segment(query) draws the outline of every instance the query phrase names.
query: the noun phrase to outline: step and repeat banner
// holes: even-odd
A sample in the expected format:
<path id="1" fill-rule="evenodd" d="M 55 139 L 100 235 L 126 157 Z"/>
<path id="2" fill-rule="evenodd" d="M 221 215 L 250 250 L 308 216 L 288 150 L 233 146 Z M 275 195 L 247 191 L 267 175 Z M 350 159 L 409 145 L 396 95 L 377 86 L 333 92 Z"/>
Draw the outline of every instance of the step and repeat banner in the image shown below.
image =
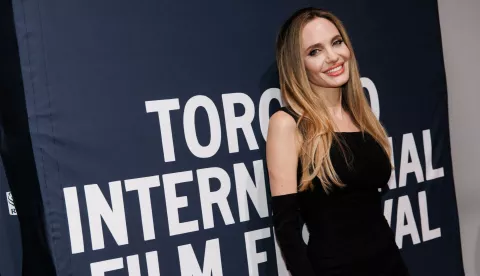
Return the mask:
<path id="1" fill-rule="evenodd" d="M 18 0 L 13 5 L 30 131 L 45 211 L 48 239 L 58 275 L 92 276 L 113 275 L 215 275 L 241 276 L 288 275 L 275 241 L 270 219 L 269 188 L 264 153 L 269 116 L 281 106 L 274 52 L 275 37 L 283 21 L 297 9 L 307 6 L 322 7 L 332 11 L 343 20 L 352 39 L 366 93 L 376 114 L 387 128 L 393 148 L 395 169 L 384 197 L 384 212 L 412 275 L 464 275 L 450 151 L 446 84 L 436 1 L 297 1 L 185 1 L 70 0 L 58 1 Z"/>

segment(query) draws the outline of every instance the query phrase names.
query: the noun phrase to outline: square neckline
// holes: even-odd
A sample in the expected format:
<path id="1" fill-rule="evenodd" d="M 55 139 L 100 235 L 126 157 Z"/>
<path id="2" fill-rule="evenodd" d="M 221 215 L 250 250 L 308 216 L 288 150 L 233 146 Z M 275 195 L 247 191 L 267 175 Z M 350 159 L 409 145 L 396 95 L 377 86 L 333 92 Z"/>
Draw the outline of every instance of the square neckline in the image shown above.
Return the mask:
<path id="1" fill-rule="evenodd" d="M 279 109 L 285 112 L 294 118 L 294 119 L 296 122 L 298 118 L 296 114 L 286 106 L 284 106 Z M 364 133 L 360 130 L 358 131 L 336 131 L 333 133 L 338 134 L 349 134 Z"/>

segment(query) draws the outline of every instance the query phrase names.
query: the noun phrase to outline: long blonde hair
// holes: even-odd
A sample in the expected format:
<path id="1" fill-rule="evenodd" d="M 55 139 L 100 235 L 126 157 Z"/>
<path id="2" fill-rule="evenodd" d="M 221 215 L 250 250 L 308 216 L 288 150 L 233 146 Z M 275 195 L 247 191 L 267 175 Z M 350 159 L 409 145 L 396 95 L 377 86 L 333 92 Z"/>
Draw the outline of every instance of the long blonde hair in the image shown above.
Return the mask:
<path id="1" fill-rule="evenodd" d="M 301 51 L 301 33 L 305 25 L 312 20 L 319 17 L 327 19 L 337 27 L 344 42 L 349 49 L 351 54 L 349 62 L 349 81 L 342 86 L 342 107 L 351 114 L 352 119 L 362 133 L 369 133 L 381 146 L 390 159 L 391 151 L 386 132 L 384 128 L 372 112 L 363 90 L 357 63 L 350 40 L 342 23 L 336 16 L 327 11 L 315 8 L 304 8 L 293 14 L 283 25 L 277 37 L 276 46 L 276 57 L 280 82 L 280 88 L 284 102 L 295 112 L 299 113 L 297 125 L 302 142 L 302 146 L 299 154 L 302 176 L 300 180 L 299 191 L 313 188 L 312 180 L 318 176 L 324 189 L 328 193 L 333 185 L 344 186 L 341 182 L 333 167 L 329 152 L 334 140 L 338 142 L 347 160 L 344 144 L 340 138 L 335 132 L 328 110 L 318 94 L 312 90 L 307 75 Z"/>

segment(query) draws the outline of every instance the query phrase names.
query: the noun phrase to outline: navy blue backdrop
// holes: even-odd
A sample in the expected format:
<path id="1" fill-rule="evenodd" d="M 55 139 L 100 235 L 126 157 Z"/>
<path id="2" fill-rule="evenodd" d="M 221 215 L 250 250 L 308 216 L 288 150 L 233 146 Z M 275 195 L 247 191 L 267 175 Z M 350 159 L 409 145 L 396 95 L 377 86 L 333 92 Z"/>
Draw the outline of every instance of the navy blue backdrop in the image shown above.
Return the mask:
<path id="1" fill-rule="evenodd" d="M 350 35 L 358 60 L 363 83 L 373 109 L 389 132 L 394 152 L 395 169 L 389 184 L 391 190 L 384 196 L 384 213 L 392 228 L 412 275 L 464 275 L 449 142 L 447 94 L 436 1 L 305 1 L 183 1 L 70 0 L 58 1 L 12 0 L 22 72 L 26 110 L 45 216 L 47 237 L 58 275 L 229 275 L 287 275 L 275 244 L 270 221 L 269 190 L 264 155 L 265 136 L 269 117 L 280 105 L 274 50 L 275 36 L 282 22 L 299 7 L 316 6 L 331 10 L 343 20 Z"/>

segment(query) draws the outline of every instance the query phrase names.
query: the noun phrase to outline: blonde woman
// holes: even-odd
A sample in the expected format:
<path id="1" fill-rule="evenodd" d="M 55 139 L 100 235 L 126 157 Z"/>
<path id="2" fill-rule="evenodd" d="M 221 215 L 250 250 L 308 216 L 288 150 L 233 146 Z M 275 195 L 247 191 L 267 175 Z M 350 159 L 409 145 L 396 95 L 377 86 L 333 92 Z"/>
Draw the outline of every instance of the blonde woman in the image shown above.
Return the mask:
<path id="1" fill-rule="evenodd" d="M 329 12 L 314 8 L 306 8 L 296 12 L 284 23 L 277 38 L 276 55 L 282 94 L 285 106 L 272 115 L 269 126 L 266 150 L 275 233 L 287 267 L 292 276 L 339 275 L 409 275 L 398 248 L 392 231 L 383 215 L 381 207 L 381 195 L 378 190 L 386 186 L 391 174 L 390 149 L 386 132 L 372 112 L 364 94 L 354 53 L 346 31 L 339 19 Z M 308 245 L 304 243 L 301 234 L 301 221 L 305 222 L 310 233 Z"/>

